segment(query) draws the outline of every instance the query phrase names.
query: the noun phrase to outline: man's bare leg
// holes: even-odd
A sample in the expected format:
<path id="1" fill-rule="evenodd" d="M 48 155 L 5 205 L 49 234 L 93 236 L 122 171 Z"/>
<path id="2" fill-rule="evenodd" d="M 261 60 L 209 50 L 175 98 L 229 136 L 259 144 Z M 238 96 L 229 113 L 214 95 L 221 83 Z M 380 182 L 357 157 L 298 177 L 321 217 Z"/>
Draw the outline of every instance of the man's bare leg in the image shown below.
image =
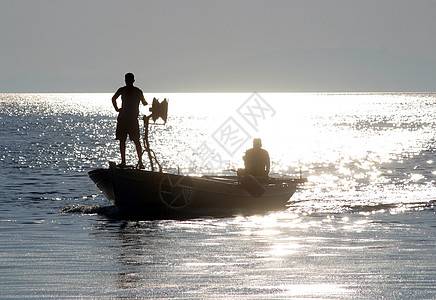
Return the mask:
<path id="1" fill-rule="evenodd" d="M 119 166 L 123 167 L 126 166 L 126 140 L 120 140 L 120 148 L 121 160 L 121 164 Z"/>

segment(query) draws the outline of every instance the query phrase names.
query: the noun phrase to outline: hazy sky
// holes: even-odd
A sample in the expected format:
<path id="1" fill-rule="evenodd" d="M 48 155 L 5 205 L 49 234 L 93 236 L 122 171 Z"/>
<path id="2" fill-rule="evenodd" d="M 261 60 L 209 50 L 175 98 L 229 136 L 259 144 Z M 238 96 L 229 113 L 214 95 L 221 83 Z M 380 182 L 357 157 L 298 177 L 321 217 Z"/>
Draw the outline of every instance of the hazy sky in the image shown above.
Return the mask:
<path id="1" fill-rule="evenodd" d="M 80 89 L 89 90 L 94 80 L 98 90 L 112 91 L 121 83 L 124 72 L 134 72 L 137 76 L 137 84 L 142 79 L 186 69 L 203 68 L 269 52 L 298 49 L 355 49 L 378 50 L 407 57 L 436 61 L 436 1 L 408 0 L 280 0 L 260 1 L 256 0 L 206 1 L 182 0 L 164 1 L 67 0 L 0 0 L 0 80 L 3 84 L 1 92 L 7 92 L 4 82 L 22 87 L 22 91 L 28 91 L 34 84 L 28 81 L 38 77 L 71 78 L 71 90 Z M 97 78 L 107 78 L 104 82 L 99 82 Z"/>

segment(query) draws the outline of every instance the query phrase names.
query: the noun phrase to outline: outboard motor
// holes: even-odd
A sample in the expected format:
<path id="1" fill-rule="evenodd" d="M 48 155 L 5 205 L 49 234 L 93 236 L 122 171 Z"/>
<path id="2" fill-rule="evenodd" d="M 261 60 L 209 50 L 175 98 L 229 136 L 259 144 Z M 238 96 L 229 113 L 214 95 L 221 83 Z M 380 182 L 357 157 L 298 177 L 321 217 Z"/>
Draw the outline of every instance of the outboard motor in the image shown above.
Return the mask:
<path id="1" fill-rule="evenodd" d="M 155 122 L 160 118 L 164 121 L 164 124 L 160 124 L 163 125 L 165 124 L 167 119 L 168 105 L 168 100 L 165 98 L 160 104 L 158 100 L 159 99 L 153 98 L 152 107 L 149 109 L 152 113 L 151 117 L 154 123 Z"/>

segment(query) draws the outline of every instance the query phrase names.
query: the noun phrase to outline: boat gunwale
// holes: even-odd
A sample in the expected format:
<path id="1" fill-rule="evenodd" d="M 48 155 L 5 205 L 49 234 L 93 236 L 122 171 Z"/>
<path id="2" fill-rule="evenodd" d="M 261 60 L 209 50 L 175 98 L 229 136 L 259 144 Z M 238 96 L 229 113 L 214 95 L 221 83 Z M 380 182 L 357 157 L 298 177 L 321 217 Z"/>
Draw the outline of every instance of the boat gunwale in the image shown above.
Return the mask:
<path id="1" fill-rule="evenodd" d="M 132 173 L 141 174 L 146 174 L 150 175 L 155 174 L 159 174 L 163 176 L 167 175 L 184 177 L 189 178 L 194 180 L 198 180 L 208 182 L 221 183 L 227 185 L 233 185 L 237 186 L 241 184 L 237 176 L 231 175 L 204 175 L 200 176 L 192 175 L 180 174 L 164 172 L 160 172 L 130 168 L 116 168 L 117 176 L 127 177 L 131 177 Z M 297 184 L 307 181 L 307 179 L 295 178 L 280 178 L 270 177 L 269 180 L 273 181 L 262 185 L 269 187 L 280 186 L 280 187 Z M 91 176 L 91 174 L 105 171 L 109 173 L 112 169 L 100 168 L 88 172 L 88 175 Z M 137 179 L 137 177 L 132 177 L 133 179 Z"/>

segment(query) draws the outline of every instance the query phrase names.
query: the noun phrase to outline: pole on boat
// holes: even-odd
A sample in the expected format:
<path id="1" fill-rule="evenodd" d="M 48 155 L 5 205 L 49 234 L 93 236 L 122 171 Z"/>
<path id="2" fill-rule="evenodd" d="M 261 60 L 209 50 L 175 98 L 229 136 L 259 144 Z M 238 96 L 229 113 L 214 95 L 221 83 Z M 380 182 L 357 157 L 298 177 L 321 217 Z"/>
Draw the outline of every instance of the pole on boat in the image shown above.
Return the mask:
<path id="1" fill-rule="evenodd" d="M 145 150 L 148 154 L 148 156 L 150 163 L 151 171 L 154 171 L 154 167 L 153 160 L 149 143 L 148 135 L 149 131 L 149 120 L 151 116 L 152 115 L 146 116 L 144 115 L 143 119 L 144 121 L 144 148 L 145 146 L 144 152 Z"/>

